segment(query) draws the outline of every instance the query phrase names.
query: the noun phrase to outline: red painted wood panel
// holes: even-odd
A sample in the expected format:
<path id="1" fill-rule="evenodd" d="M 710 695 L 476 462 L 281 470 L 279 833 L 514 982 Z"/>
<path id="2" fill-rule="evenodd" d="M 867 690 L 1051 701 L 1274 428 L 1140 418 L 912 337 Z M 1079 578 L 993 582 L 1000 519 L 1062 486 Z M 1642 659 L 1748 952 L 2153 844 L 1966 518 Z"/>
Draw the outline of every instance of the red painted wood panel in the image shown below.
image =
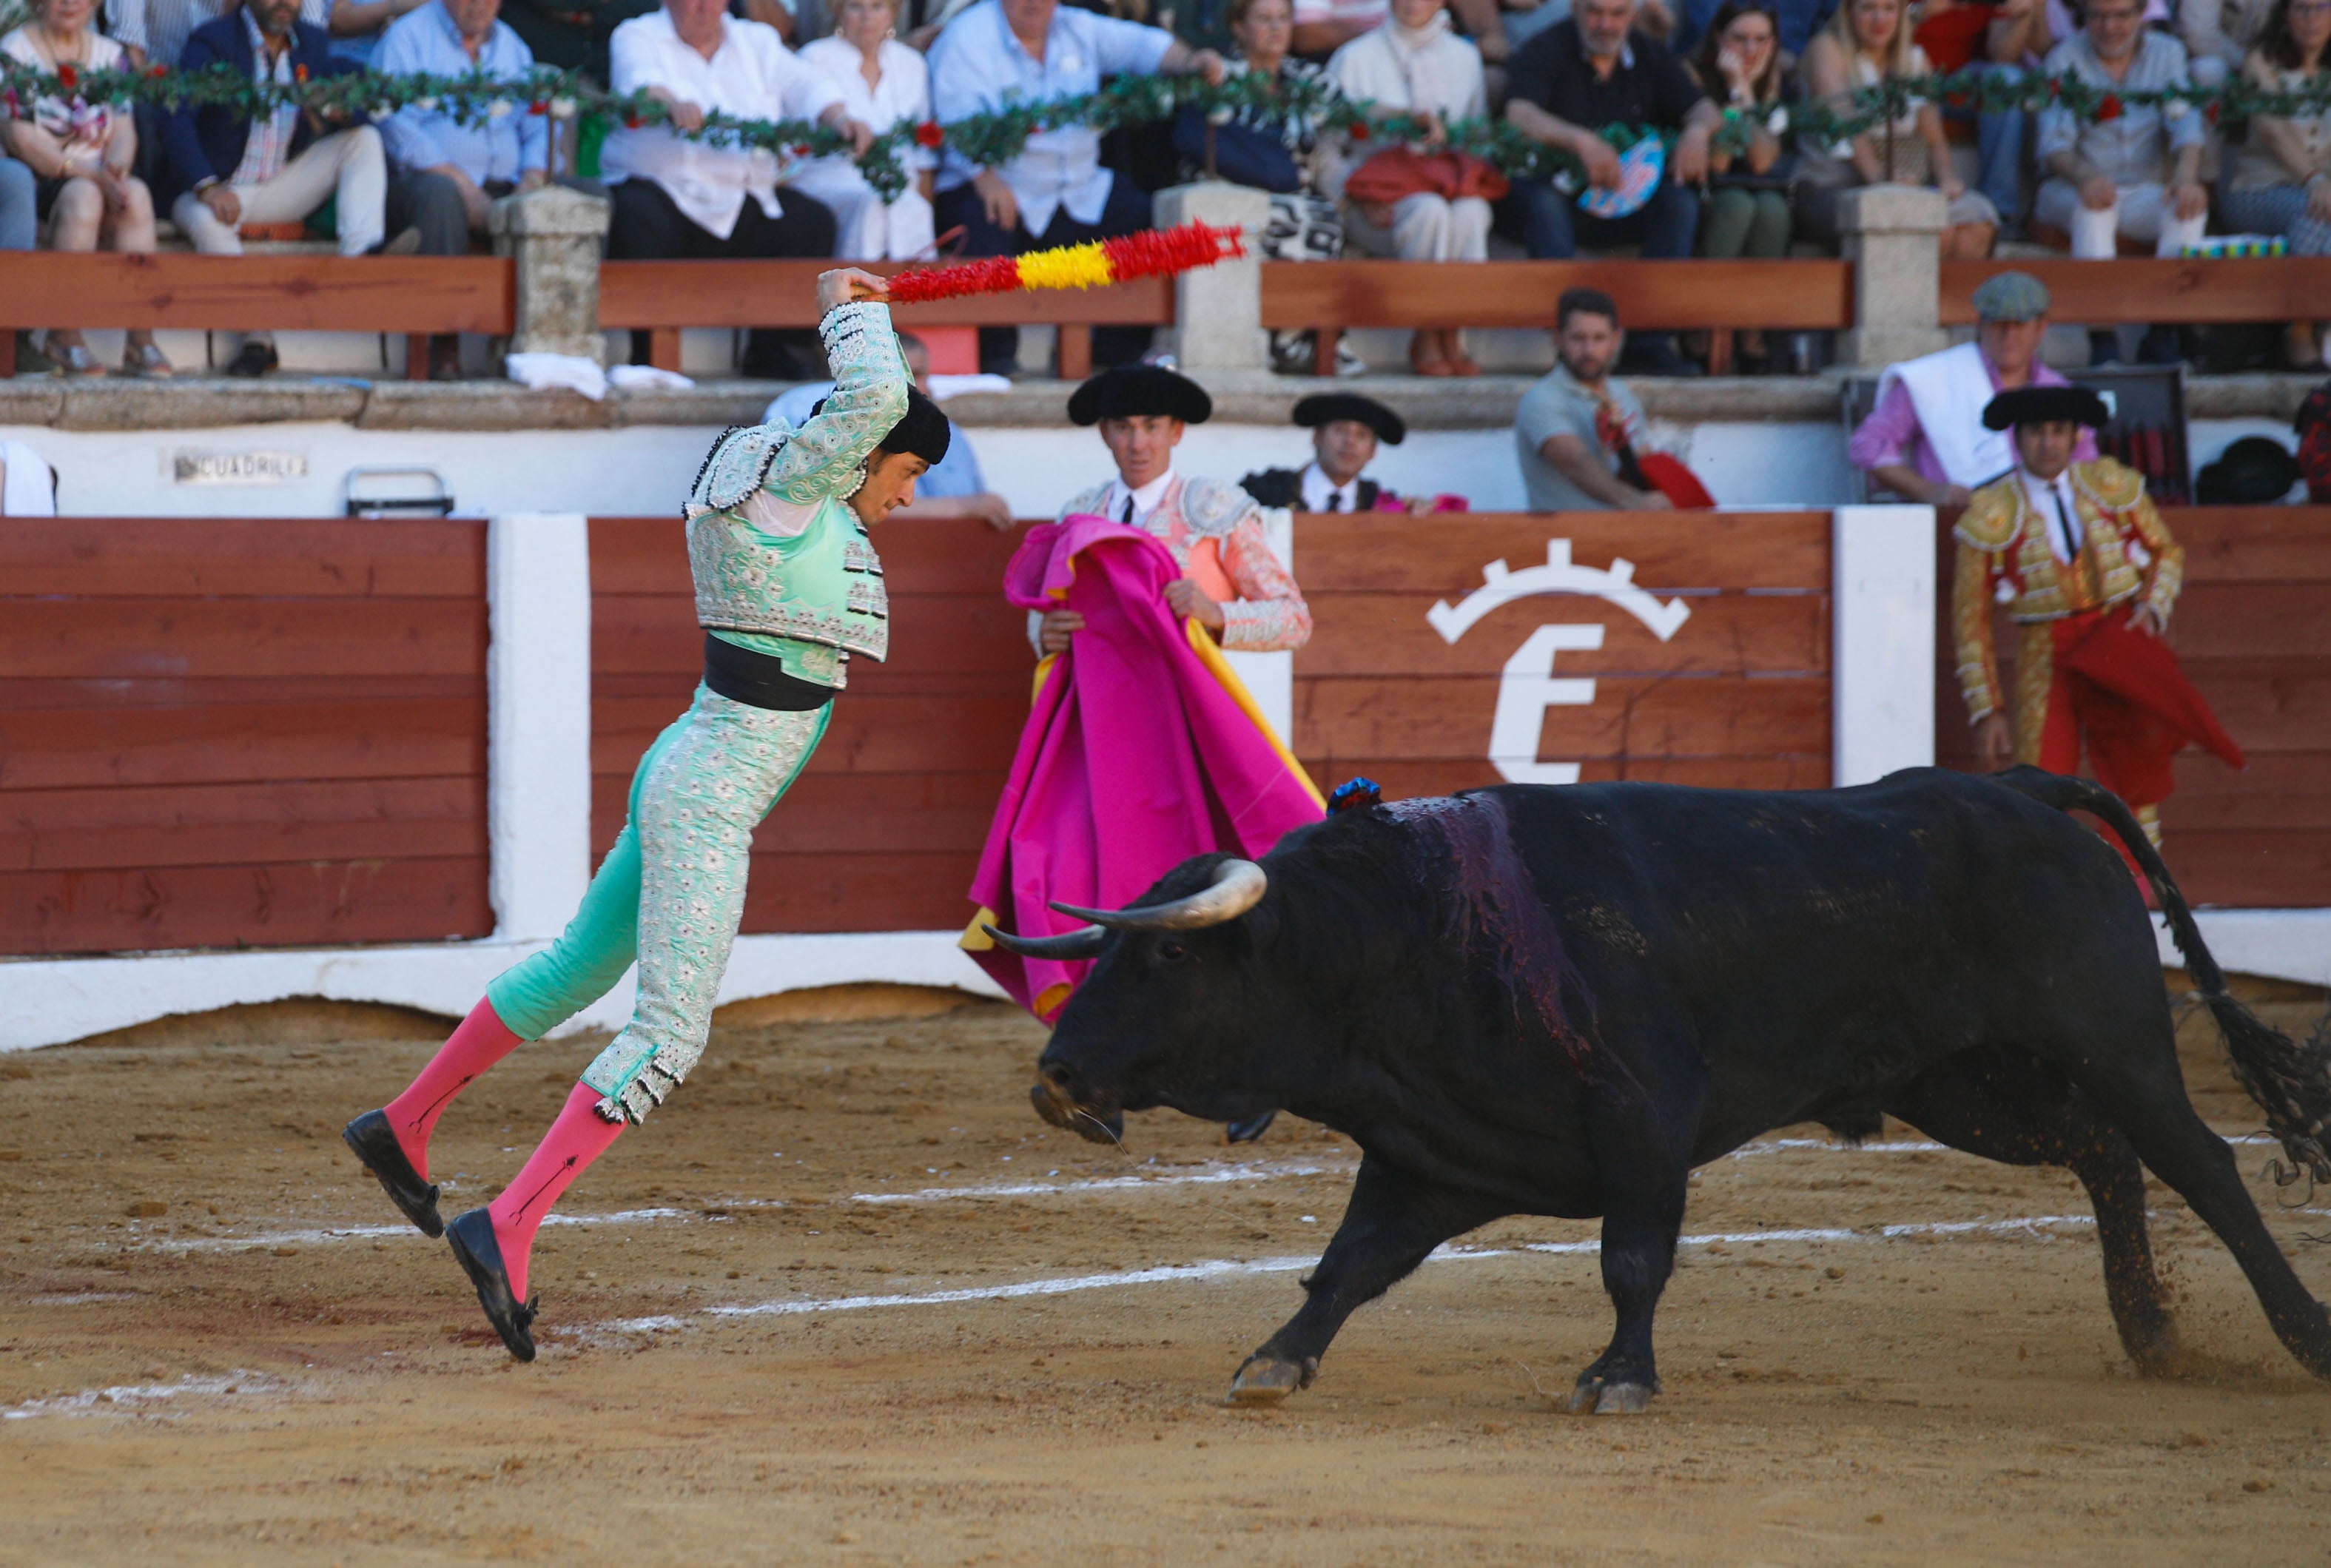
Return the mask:
<path id="1" fill-rule="evenodd" d="M 1582 780 L 1662 778 L 1718 787 L 1822 787 L 1829 782 L 1829 519 L 1823 513 L 1679 517 L 1664 514 L 1464 515 L 1435 518 L 1430 529 L 1388 528 L 1381 519 L 1304 517 L 1296 521 L 1296 567 L 1315 616 L 1314 640 L 1296 656 L 1295 749 L 1323 788 L 1364 773 L 1397 796 L 1500 783 L 1488 753 L 1506 664 L 1542 625 L 1599 627 L 1601 647 L 1556 652 L 1553 678 L 1592 680 L 1591 701 L 1545 707 L 1535 738 L 1540 761 L 1579 763 Z M 1445 617 L 1496 581 L 1543 590 L 1508 597 L 1461 628 Z M 1554 584 L 1527 575 L 1564 557 L 1581 576 Z"/>
<path id="2" fill-rule="evenodd" d="M 151 948 L 429 941 L 488 934 L 493 923 L 487 895 L 484 526 L 479 522 L 81 518 L 0 523 L 0 954 L 72 954 Z"/>
<path id="3" fill-rule="evenodd" d="M 2241 774 L 2190 748 L 2176 758 L 2177 790 L 2163 805 L 2165 859 L 2191 899 L 2224 908 L 2331 907 L 2331 508 L 2261 507 L 2172 508 L 2164 517 L 2187 554 L 2187 582 L 2171 623 L 2170 638 L 2188 675 L 2250 759 Z M 1937 662 L 1937 752 L 1943 765 L 1972 770 L 1975 765 L 1950 640 L 1947 596 L 1953 548 L 1946 536 L 1937 542 L 1944 592 Z M 2012 648 L 2012 631 L 2002 615 L 1994 622 L 2002 654 Z M 2003 679 L 2012 681 L 2012 662 L 2003 658 Z"/>

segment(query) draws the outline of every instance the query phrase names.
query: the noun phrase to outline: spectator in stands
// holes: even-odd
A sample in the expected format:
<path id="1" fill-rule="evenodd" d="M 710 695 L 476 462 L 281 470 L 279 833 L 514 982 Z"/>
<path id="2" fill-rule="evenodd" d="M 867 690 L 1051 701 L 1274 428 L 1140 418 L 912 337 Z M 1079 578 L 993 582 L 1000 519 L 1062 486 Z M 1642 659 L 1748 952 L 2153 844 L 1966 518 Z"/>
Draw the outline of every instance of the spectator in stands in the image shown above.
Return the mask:
<path id="1" fill-rule="evenodd" d="M 891 512 L 891 518 L 976 518 L 1001 532 L 1011 529 L 1015 521 L 1009 503 L 1000 495 L 988 490 L 977 457 L 963 428 L 951 420 L 947 422 L 949 439 L 944 457 L 916 479 L 915 500 Z M 816 413 L 835 386 L 830 380 L 794 385 L 773 400 L 763 413 L 764 424 L 781 419 L 797 430 Z M 928 346 L 914 333 L 899 332 L 898 340 L 917 389 L 937 403 L 943 394 L 933 389 Z"/>
<path id="2" fill-rule="evenodd" d="M 1575 197 L 1567 182 L 1521 181 L 1513 189 L 1530 256 L 1571 260 L 1581 247 L 1597 250 L 1637 243 L 1644 259 L 1681 259 L 1692 255 L 1700 204 L 1692 187 L 1707 179 L 1710 140 L 1721 115 L 1679 60 L 1658 43 L 1633 33 L 1637 0 L 1576 0 L 1571 18 L 1537 36 L 1513 58 L 1506 117 L 1516 128 L 1537 141 L 1569 151 L 1584 168 L 1588 192 Z M 1599 132 L 1611 125 L 1652 127 L 1675 138 L 1650 195 L 1631 210 L 1607 216 L 1578 208 L 1579 200 L 1611 201 L 1625 180 L 1631 165 Z M 1667 334 L 1639 337 L 1632 367 L 1641 374 L 1692 374 Z M 1639 159 L 1651 150 L 1648 143 L 1629 159 Z"/>
<path id="3" fill-rule="evenodd" d="M 36 178 L 28 166 L 0 152 L 0 251 L 13 250 L 28 251 L 35 247 L 38 223 Z"/>
<path id="4" fill-rule="evenodd" d="M 1988 255 L 2003 219 L 1988 197 L 1966 188 L 1955 174 L 1938 107 L 1923 101 L 1889 126 L 1877 126 L 1842 144 L 1812 137 L 1800 138 L 1800 180 L 1793 195 L 1799 232 L 1828 250 L 1840 247 L 1839 206 L 1846 190 L 1887 182 L 1938 187 L 1948 203 L 1941 247 L 1945 260 L 1979 260 Z M 1852 95 L 1893 77 L 1929 75 L 1932 65 L 1913 37 L 1907 0 L 1846 0 L 1826 30 L 1810 43 L 1801 67 L 1806 96 L 1842 111 L 1851 108 Z"/>
<path id="5" fill-rule="evenodd" d="M 1271 212 L 1260 242 L 1264 259 L 1287 261 L 1334 260 L 1343 252 L 1343 230 L 1339 208 L 1322 188 L 1330 158 L 1316 116 L 1265 108 L 1238 110 L 1227 123 L 1210 125 L 1206 115 L 1193 105 L 1177 117 L 1174 132 L 1185 178 L 1206 177 L 1210 130 L 1215 177 L 1270 191 Z M 1236 46 L 1229 63 L 1232 72 L 1255 78 L 1275 90 L 1328 87 L 1322 67 L 1289 52 L 1294 9 L 1289 0 L 1231 0 L 1226 22 Z M 1314 332 L 1273 330 L 1271 347 L 1275 367 L 1289 374 L 1308 374 L 1313 369 Z M 1339 339 L 1337 369 L 1356 373 L 1365 366 Z"/>
<path id="6" fill-rule="evenodd" d="M 548 121 L 512 103 L 512 111 L 464 123 L 448 109 L 413 104 L 388 116 L 379 126 L 387 154 L 404 179 L 441 181 L 451 185 L 458 199 L 429 201 L 422 210 L 423 253 L 457 255 L 471 248 L 471 237 L 488 234 L 492 199 L 543 185 L 548 179 Z M 500 0 L 429 0 L 389 26 L 374 65 L 383 76 L 480 74 L 498 81 L 520 79 L 534 67 L 530 52 L 514 31 L 496 19 Z M 429 370 L 433 379 L 456 379 L 460 374 L 458 336 L 441 335 L 431 341 Z"/>
<path id="7" fill-rule="evenodd" d="M 1981 85 L 1993 80 L 2006 87 L 2020 81 L 2023 73 L 2012 61 L 1993 61 L 1989 42 L 2006 6 L 1998 0 L 1924 0 L 1913 9 L 1913 42 L 1927 52 L 1933 73 L 1944 76 L 1967 75 Z M 2018 229 L 2024 212 L 2022 172 L 2028 116 L 2022 109 L 1984 109 L 1970 103 L 1955 108 L 1946 102 L 1942 111 L 1946 125 L 1974 127 L 1976 140 L 1975 189 L 1987 198 L 2000 216 L 2003 233 Z"/>
<path id="8" fill-rule="evenodd" d="M 1451 0 L 1451 7 L 1467 35 L 1473 40 L 1485 62 L 1503 62 L 1524 38 L 1567 15 L 1567 0 Z M 1345 43 L 1383 26 L 1391 15 L 1391 0 L 1294 0 L 1292 50 L 1306 60 L 1323 62 Z M 1661 0 L 1644 0 L 1648 6 L 1659 6 Z"/>
<path id="9" fill-rule="evenodd" d="M 2242 67 L 2249 55 L 2268 36 L 2278 0 L 2181 0 L 2176 11 L 2177 31 L 2187 50 L 2191 74 L 2197 84 L 2214 87 Z"/>
<path id="10" fill-rule="evenodd" d="M 38 214 L 50 222 L 50 247 L 59 252 L 91 252 L 100 247 L 128 253 L 151 253 L 157 247 L 154 205 L 148 187 L 131 172 L 138 147 L 135 120 L 124 107 L 88 100 L 78 90 L 60 85 L 60 90 L 14 106 L 4 127 L 6 147 L 34 175 Z M 0 56 L 54 78 L 68 68 L 77 73 L 113 70 L 124 61 L 122 46 L 92 29 L 96 0 L 35 0 L 32 20 L 0 38 Z M 71 375 L 96 375 L 103 371 L 77 330 L 51 329 L 44 353 Z M 173 368 L 145 329 L 128 333 L 122 369 L 131 375 L 169 376 Z"/>
<path id="11" fill-rule="evenodd" d="M 895 38 L 899 0 L 840 0 L 837 33 L 801 46 L 799 59 L 825 74 L 841 95 L 846 111 L 878 134 L 902 121 L 913 127 L 931 119 L 929 71 L 924 57 Z M 931 195 L 935 176 L 932 156 L 910 147 L 904 160 L 910 184 L 899 195 L 886 204 L 849 158 L 834 157 L 813 161 L 793 176 L 788 185 L 832 208 L 838 226 L 837 254 L 847 259 L 907 261 L 928 255 L 935 239 Z"/>
<path id="12" fill-rule="evenodd" d="M 1516 416 L 1517 452 L 1531 511 L 1584 509 L 1667 509 L 1671 502 L 1636 470 L 1632 443 L 1644 428 L 1645 413 L 1634 393 L 1613 375 L 1625 340 L 1615 302 L 1600 290 L 1565 290 L 1558 301 L 1556 342 L 1559 364 L 1524 395 Z"/>
<path id="13" fill-rule="evenodd" d="M 781 204 L 776 190 L 776 158 L 770 150 L 694 140 L 661 126 L 611 134 L 602 161 L 614 204 L 607 252 L 610 259 L 823 257 L 833 254 L 836 229 L 833 212 L 812 197 L 790 190 Z M 840 92 L 823 74 L 793 56 L 768 25 L 726 16 L 721 0 L 667 0 L 662 9 L 622 24 L 612 43 L 613 90 L 620 94 L 642 90 L 668 107 L 678 131 L 699 129 L 709 110 L 759 119 L 811 119 L 843 133 L 859 154 L 871 146 L 871 131 L 851 115 Z M 748 338 L 742 366 L 747 376 L 795 380 L 815 375 L 814 360 L 800 345 L 806 336 L 756 329 Z M 647 334 L 633 333 L 633 362 L 647 360 Z"/>
<path id="14" fill-rule="evenodd" d="M 2204 236 L 2209 199 L 2197 176 L 2204 137 L 2203 116 L 2184 104 L 2163 106 L 2122 100 L 2117 118 L 2083 122 L 2069 109 L 2050 108 L 2040 113 L 2037 150 L 2044 176 L 2034 203 L 2038 221 L 2069 232 L 2075 258 L 2111 259 L 2119 235 L 2155 245 L 2156 255 L 2171 256 Z M 2084 28 L 2050 52 L 2043 68 L 2050 75 L 2075 76 L 2112 92 L 2150 92 L 2187 84 L 2186 51 L 2174 39 L 2144 25 L 2141 0 L 2087 0 Z M 2174 329 L 2156 325 L 2146 332 L 2138 356 L 2148 362 L 2172 362 L 2179 356 Z M 2120 357 L 2116 332 L 2091 332 L 2092 360 L 2106 364 Z"/>
<path id="15" fill-rule="evenodd" d="M 1776 22 L 1778 41 L 1784 70 L 1794 68 L 1812 36 L 1828 24 L 1838 0 L 1774 0 L 1771 9 Z M 1681 0 L 1674 33 L 1670 37 L 1671 47 L 1681 56 L 1698 50 L 1715 28 L 1714 15 L 1728 0 Z"/>
<path id="16" fill-rule="evenodd" d="M 1708 196 L 1699 223 L 1698 253 L 1711 259 L 1780 259 L 1788 255 L 1793 223 L 1787 188 L 1793 160 L 1783 148 L 1776 128 L 1784 123 L 1785 73 L 1780 58 L 1775 15 L 1767 0 L 1727 0 L 1715 15 L 1692 66 L 1698 84 L 1720 107 L 1725 124 L 1747 137 L 1746 149 L 1739 153 L 1711 147 Z M 1751 329 L 1740 333 L 1736 350 L 1743 368 L 1763 368 L 1769 356 L 1764 332 Z"/>
<path id="17" fill-rule="evenodd" d="M 1223 80 L 1226 64 L 1213 50 L 1194 50 L 1167 32 L 1059 5 L 1059 0 L 979 0 L 947 24 L 931 51 L 932 96 L 937 119 L 944 123 L 1004 108 L 1009 101 L 1034 102 L 1095 92 L 1104 74 L 1200 72 L 1212 83 Z M 1099 165 L 1099 133 L 1086 126 L 1056 127 L 1029 138 L 1022 155 L 1002 166 L 982 166 L 949 148 L 937 182 L 937 223 L 942 228 L 965 227 L 969 256 L 997 256 L 1120 235 L 1147 227 L 1152 214 L 1148 195 Z M 1148 347 L 1148 328 L 1098 328 L 1092 337 L 1095 359 L 1105 367 L 1136 358 Z M 1017 328 L 981 328 L 981 368 L 1009 375 L 1017 366 Z"/>
<path id="18" fill-rule="evenodd" d="M 2238 232 L 2284 235 L 2294 255 L 2331 255 L 2331 109 L 2297 116 L 2251 115 L 2247 141 L 2236 155 L 2222 196 L 2224 218 Z M 2267 93 L 2298 93 L 2322 87 L 2331 68 L 2331 0 L 2277 0 L 2262 40 L 2241 63 L 2243 80 Z M 2294 369 L 2314 368 L 2325 363 L 2317 322 L 2291 322 L 2287 328 L 2286 361 Z M 2331 318 L 2331 301 L 2322 314 Z"/>
<path id="19" fill-rule="evenodd" d="M 1481 160 L 1460 154 L 1423 161 L 1403 147 L 1383 147 L 1373 138 L 1352 148 L 1329 175 L 1328 184 L 1342 201 L 1346 238 L 1372 255 L 1413 261 L 1485 261 L 1493 197 L 1503 193 L 1505 178 Z M 1346 98 L 1374 102 L 1381 113 L 1413 115 L 1426 127 L 1425 151 L 1440 152 L 1448 120 L 1480 117 L 1486 109 L 1482 62 L 1475 46 L 1452 33 L 1442 0 L 1394 0 L 1385 24 L 1343 45 L 1327 64 L 1328 77 Z M 1409 357 L 1413 370 L 1423 375 L 1476 375 L 1480 367 L 1467 356 L 1458 329 L 1426 328 L 1413 333 Z"/>
<path id="20" fill-rule="evenodd" d="M 110 8 L 118 21 L 119 30 L 114 35 L 127 47 L 139 51 L 148 65 L 176 67 L 188 39 L 197 27 L 233 12 L 238 0 L 111 0 Z M 319 6 L 327 0 L 310 0 Z"/>
<path id="21" fill-rule="evenodd" d="M 1979 316 L 1976 340 L 1888 367 L 1881 376 L 1876 405 L 1848 442 L 1848 461 L 1899 497 L 1941 508 L 1965 508 L 1976 489 L 2014 466 L 2014 450 L 2006 432 L 1985 428 L 1981 413 L 1998 394 L 2027 386 L 2064 386 L 2066 379 L 2039 361 L 2051 301 L 2046 287 L 2028 272 L 1993 274 L 1976 290 L 1973 300 Z M 2097 453 L 2092 432 L 2081 432 L 2073 461 L 2092 461 Z"/>
<path id="22" fill-rule="evenodd" d="M 343 256 L 421 252 L 426 235 L 461 232 L 460 196 L 451 183 L 432 176 L 390 181 L 380 132 L 359 117 L 283 104 L 263 116 L 252 116 L 229 104 L 180 105 L 165 121 L 165 188 L 176 225 L 203 254 L 241 254 L 241 226 L 300 223 L 333 200 L 338 250 Z M 195 72 L 223 62 L 244 75 L 282 84 L 354 73 L 360 68 L 331 56 L 324 30 L 299 18 L 299 0 L 246 0 L 239 11 L 197 27 L 180 57 L 180 69 Z M 248 333 L 227 374 L 258 377 L 279 363 L 271 333 Z"/>

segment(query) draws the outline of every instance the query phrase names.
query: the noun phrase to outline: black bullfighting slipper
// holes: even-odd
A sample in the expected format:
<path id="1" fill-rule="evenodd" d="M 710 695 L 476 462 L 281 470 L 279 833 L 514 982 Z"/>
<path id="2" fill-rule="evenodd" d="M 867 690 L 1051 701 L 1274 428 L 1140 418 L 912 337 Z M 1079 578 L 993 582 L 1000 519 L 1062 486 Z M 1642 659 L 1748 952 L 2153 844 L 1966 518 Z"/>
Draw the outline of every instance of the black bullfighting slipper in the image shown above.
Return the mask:
<path id="1" fill-rule="evenodd" d="M 342 1138 L 366 1169 L 375 1176 L 390 1200 L 416 1227 L 432 1239 L 442 1235 L 445 1227 L 438 1209 L 439 1188 L 415 1173 L 395 1135 L 385 1110 L 376 1109 L 360 1115 L 343 1128 Z"/>
<path id="2" fill-rule="evenodd" d="M 477 1208 L 462 1213 L 447 1226 L 445 1234 L 456 1258 L 471 1280 L 482 1307 L 510 1354 L 522 1362 L 531 1363 L 537 1355 L 529 1327 L 538 1315 L 535 1302 L 519 1303 L 514 1296 L 487 1208 Z"/>
<path id="3" fill-rule="evenodd" d="M 1272 1109 L 1257 1117 L 1242 1121 L 1226 1124 L 1224 1131 L 1226 1144 L 1236 1145 L 1259 1140 L 1273 1122 L 1279 1111 Z"/>

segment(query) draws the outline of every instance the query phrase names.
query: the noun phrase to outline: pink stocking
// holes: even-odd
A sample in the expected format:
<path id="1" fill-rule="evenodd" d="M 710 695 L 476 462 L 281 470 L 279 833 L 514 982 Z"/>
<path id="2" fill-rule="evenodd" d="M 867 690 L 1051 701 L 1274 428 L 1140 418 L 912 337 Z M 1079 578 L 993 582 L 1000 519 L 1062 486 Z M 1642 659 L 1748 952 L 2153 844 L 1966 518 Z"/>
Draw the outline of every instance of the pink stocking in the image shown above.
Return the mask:
<path id="1" fill-rule="evenodd" d="M 437 1119 L 461 1092 L 523 1041 L 502 1022 L 489 1000 L 481 999 L 405 1091 L 384 1107 L 391 1127 L 413 1169 L 425 1181 L 428 1177 L 428 1147 Z"/>
<path id="2" fill-rule="evenodd" d="M 577 1083 L 541 1144 L 520 1172 L 488 1208 L 497 1243 L 516 1299 L 527 1302 L 530 1250 L 538 1229 L 564 1192 L 618 1137 L 625 1123 L 606 1121 L 595 1108 L 604 1097 L 587 1085 Z"/>

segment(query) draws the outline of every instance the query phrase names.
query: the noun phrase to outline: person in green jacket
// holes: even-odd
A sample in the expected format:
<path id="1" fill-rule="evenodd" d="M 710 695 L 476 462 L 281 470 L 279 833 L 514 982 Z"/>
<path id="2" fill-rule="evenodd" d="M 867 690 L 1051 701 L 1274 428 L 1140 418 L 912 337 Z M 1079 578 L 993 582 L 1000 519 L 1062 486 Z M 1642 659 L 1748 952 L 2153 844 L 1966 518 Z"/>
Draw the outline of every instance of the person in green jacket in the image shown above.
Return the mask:
<path id="1" fill-rule="evenodd" d="M 887 595 L 867 527 L 913 499 L 916 478 L 944 457 L 950 435 L 945 415 L 911 385 L 878 277 L 842 268 L 819 278 L 820 328 L 837 385 L 797 431 L 780 422 L 727 431 L 709 452 L 684 508 L 698 619 L 707 633 L 705 675 L 688 710 L 651 746 L 633 775 L 627 822 L 559 939 L 506 972 L 403 1095 L 349 1123 L 342 1136 L 402 1212 L 429 1236 L 445 1235 L 506 1346 L 521 1361 L 534 1359 L 528 1264 L 533 1236 L 551 1205 L 601 1152 L 671 1094 L 704 1053 L 715 1001 L 743 912 L 752 833 L 800 773 L 823 735 L 853 653 L 880 660 L 887 651 Z M 585 1070 L 537 1153 L 493 1203 L 442 1222 L 428 1177 L 427 1145 L 437 1119 L 455 1098 L 522 1041 L 539 1038 L 610 991 L 637 959 L 638 999 L 630 1023 Z"/>

